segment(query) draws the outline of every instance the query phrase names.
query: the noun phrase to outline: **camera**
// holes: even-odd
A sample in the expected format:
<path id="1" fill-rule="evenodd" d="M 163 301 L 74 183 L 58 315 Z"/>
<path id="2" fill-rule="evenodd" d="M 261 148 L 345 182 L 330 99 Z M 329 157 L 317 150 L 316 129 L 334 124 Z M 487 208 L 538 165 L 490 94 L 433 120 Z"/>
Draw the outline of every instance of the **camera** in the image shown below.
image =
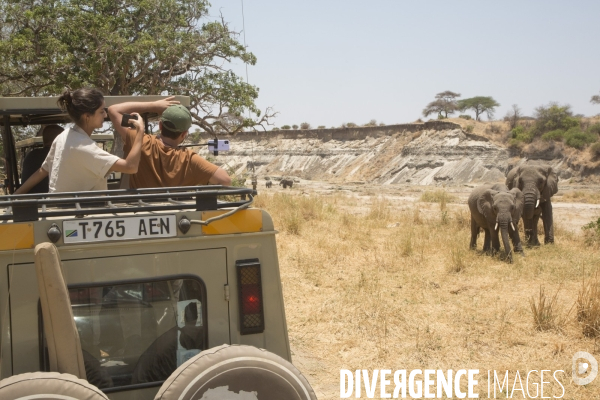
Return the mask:
<path id="1" fill-rule="evenodd" d="M 126 127 L 133 128 L 134 126 L 128 121 L 131 119 L 137 120 L 138 118 L 138 116 L 136 115 L 124 114 L 122 116 L 121 126 Z"/>

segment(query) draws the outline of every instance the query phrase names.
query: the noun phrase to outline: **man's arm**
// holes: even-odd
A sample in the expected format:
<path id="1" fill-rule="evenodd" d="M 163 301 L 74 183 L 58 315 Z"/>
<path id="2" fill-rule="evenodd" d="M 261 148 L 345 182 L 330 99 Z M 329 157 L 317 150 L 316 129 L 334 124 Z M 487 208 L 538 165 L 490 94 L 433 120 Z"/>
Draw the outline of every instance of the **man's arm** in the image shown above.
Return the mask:
<path id="1" fill-rule="evenodd" d="M 108 171 L 113 171 L 130 174 L 134 174 L 137 173 L 141 155 L 141 150 L 144 133 L 144 125 L 141 116 L 138 115 L 138 120 L 130 120 L 136 130 L 136 134 L 130 151 L 126 158 L 127 159 L 118 159 L 111 167 Z M 126 132 L 133 128 L 122 127 Z M 134 116 L 137 113 L 133 113 Z"/>
<path id="2" fill-rule="evenodd" d="M 164 110 L 171 105 L 180 104 L 180 101 L 174 100 L 176 96 L 170 96 L 170 97 L 152 102 L 126 102 L 113 105 L 108 108 L 108 114 L 115 130 L 120 134 L 121 138 L 125 141 L 127 136 L 128 128 L 121 126 L 122 114 L 128 114 L 137 113 L 141 114 L 146 113 L 156 113 L 161 115 Z"/>
<path id="3" fill-rule="evenodd" d="M 225 170 L 219 167 L 214 173 L 209 180 L 209 183 L 212 184 L 218 185 L 229 186 L 231 185 L 231 179 L 228 174 Z"/>
<path id="4" fill-rule="evenodd" d="M 14 192 L 14 194 L 25 194 L 29 192 L 32 188 L 49 175 L 48 171 L 44 170 L 43 168 L 39 168 L 36 172 L 29 177 L 21 187 Z"/>

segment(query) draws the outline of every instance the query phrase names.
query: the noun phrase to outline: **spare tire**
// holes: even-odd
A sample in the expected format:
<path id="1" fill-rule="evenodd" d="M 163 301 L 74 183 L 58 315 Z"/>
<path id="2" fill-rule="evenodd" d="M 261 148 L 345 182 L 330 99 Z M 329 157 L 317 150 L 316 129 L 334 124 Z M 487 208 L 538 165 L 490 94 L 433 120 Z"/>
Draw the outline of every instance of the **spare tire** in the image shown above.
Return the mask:
<path id="1" fill-rule="evenodd" d="M 80 379 L 70 374 L 63 374 L 55 372 L 36 372 L 34 373 L 26 373 L 13 376 L 0 381 L 0 399 L 9 399 L 13 400 L 26 399 L 47 400 L 77 400 L 81 399 L 92 400 L 108 400 L 108 397 L 96 387 L 88 383 L 86 380 Z"/>
<path id="2" fill-rule="evenodd" d="M 172 373 L 169 379 L 165 381 L 156 395 L 155 400 L 188 400 L 217 399 L 230 400 L 237 399 L 252 400 L 256 399 L 265 400 L 316 400 L 316 396 L 310 385 L 302 375 L 291 363 L 276 355 L 265 350 L 243 345 L 222 345 L 202 352 L 189 360 Z"/>

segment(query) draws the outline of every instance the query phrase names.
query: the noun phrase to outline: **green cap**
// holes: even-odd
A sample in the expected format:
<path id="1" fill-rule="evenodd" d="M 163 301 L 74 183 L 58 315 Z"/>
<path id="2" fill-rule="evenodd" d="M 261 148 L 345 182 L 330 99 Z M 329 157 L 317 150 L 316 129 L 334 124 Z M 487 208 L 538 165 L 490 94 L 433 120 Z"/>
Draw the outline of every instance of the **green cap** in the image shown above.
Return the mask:
<path id="1" fill-rule="evenodd" d="M 188 131 L 192 124 L 191 114 L 187 108 L 181 105 L 171 105 L 162 113 L 161 119 L 163 126 L 167 128 L 168 130 L 176 133 L 180 133 Z"/>

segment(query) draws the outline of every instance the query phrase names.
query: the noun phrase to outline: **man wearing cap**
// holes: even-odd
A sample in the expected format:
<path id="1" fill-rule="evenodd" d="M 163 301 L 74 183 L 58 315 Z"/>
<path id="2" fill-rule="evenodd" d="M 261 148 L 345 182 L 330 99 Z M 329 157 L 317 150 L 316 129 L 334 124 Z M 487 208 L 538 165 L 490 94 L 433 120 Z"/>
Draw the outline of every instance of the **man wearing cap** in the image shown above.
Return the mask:
<path id="1" fill-rule="evenodd" d="M 186 138 L 192 124 L 191 113 L 172 97 L 164 99 L 153 102 L 130 102 L 113 105 L 108 108 L 108 114 L 116 130 L 122 137 L 124 144 L 124 154 L 128 154 L 134 141 L 134 137 L 129 130 L 121 126 L 122 114 L 142 113 L 156 113 L 160 115 L 159 127 L 160 133 L 156 135 L 146 134 L 143 139 L 141 158 L 137 173 L 130 176 L 129 181 L 129 188 L 136 188 L 187 186 L 214 184 L 229 186 L 232 181 L 225 170 L 209 162 L 191 150 L 178 147 Z"/>

